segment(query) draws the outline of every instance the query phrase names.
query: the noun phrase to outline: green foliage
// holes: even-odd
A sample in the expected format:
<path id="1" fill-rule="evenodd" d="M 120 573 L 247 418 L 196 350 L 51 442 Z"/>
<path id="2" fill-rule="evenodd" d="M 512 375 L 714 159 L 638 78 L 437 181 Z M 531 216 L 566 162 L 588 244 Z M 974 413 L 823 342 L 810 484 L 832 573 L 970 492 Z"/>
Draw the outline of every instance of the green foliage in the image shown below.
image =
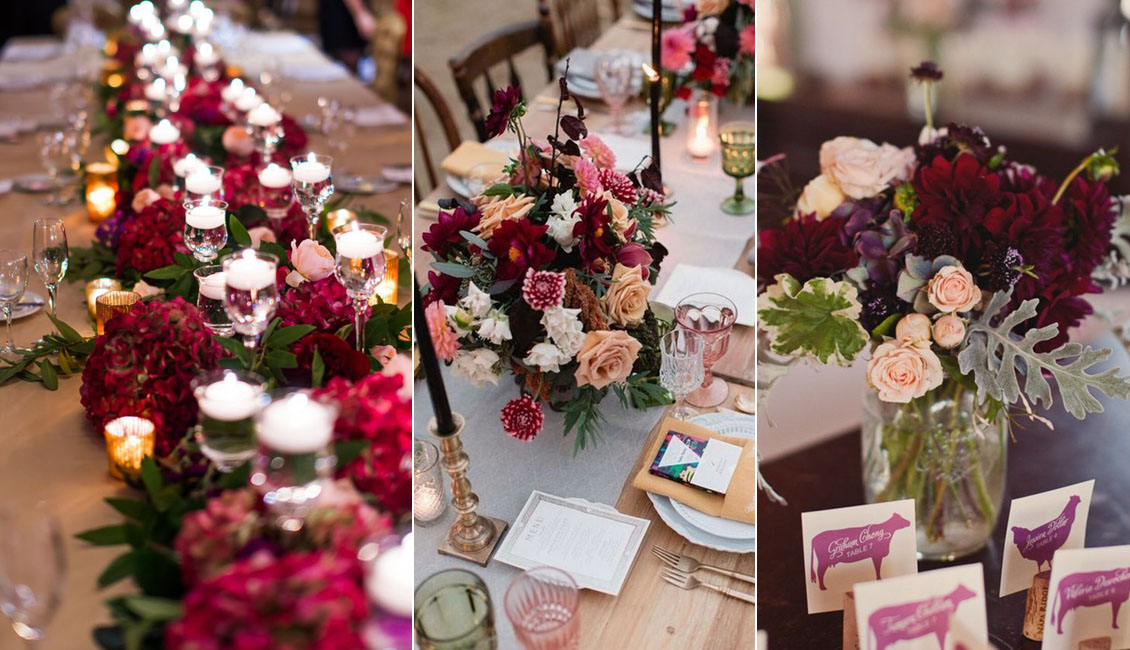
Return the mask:
<path id="1" fill-rule="evenodd" d="M 576 397 L 565 406 L 564 433 L 566 437 L 574 431 L 574 451 L 575 455 L 589 446 L 593 446 L 599 439 L 604 417 L 599 408 L 599 404 L 607 392 L 607 388 L 603 390 L 596 389 L 591 386 L 580 387 Z"/>
<path id="2" fill-rule="evenodd" d="M 0 385 L 14 378 L 25 381 L 41 383 L 45 388 L 52 391 L 57 389 L 59 376 L 67 377 L 81 372 L 87 358 L 94 349 L 94 338 L 81 336 L 73 327 L 47 313 L 58 333 L 47 334 L 29 350 L 20 353 L 13 358 L 0 359 Z"/>
<path id="3" fill-rule="evenodd" d="M 117 256 L 114 251 L 100 242 L 94 241 L 89 248 L 79 247 L 73 247 L 69 249 L 69 264 L 66 278 L 67 282 L 88 282 L 95 279 L 105 277 L 115 277 Z M 128 278 L 135 282 L 137 278 Z"/>
<path id="4" fill-rule="evenodd" d="M 220 365 L 227 368 L 242 369 L 262 374 L 270 378 L 274 385 L 282 385 L 287 382 L 283 371 L 297 367 L 297 357 L 288 348 L 300 339 L 316 329 L 313 325 L 299 325 L 280 327 L 281 319 L 276 317 L 268 326 L 261 338 L 259 346 L 253 350 L 248 349 L 240 339 L 215 336 L 214 338 L 232 357 L 220 360 Z"/>
<path id="5" fill-rule="evenodd" d="M 657 378 L 640 373 L 629 377 L 627 381 L 619 384 L 615 384 L 611 387 L 622 407 L 641 410 L 657 406 L 673 404 L 673 397 L 670 392 L 659 383 Z"/>
<path id="6" fill-rule="evenodd" d="M 770 342 L 770 350 L 779 355 L 813 358 L 823 364 L 834 362 L 843 366 L 851 363 L 868 342 L 868 335 L 858 321 L 861 310 L 855 287 L 844 281 L 837 282 L 827 278 L 812 278 L 802 285 L 787 273 L 776 276 L 777 283 L 769 287 L 758 299 L 758 316 Z"/>

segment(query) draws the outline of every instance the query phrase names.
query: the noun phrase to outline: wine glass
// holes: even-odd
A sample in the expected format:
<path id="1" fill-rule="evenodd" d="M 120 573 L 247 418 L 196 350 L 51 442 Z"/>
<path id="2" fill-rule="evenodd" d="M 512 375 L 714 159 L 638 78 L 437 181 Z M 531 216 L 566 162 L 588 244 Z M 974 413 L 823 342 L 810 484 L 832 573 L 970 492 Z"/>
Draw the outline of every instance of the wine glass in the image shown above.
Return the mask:
<path id="1" fill-rule="evenodd" d="M 704 377 L 703 353 L 705 341 L 701 335 L 684 329 L 675 329 L 663 336 L 660 342 L 661 354 L 660 380 L 663 386 L 673 393 L 675 400 L 675 407 L 671 416 L 685 421 L 698 413 L 687 406 L 684 401 L 687 394 L 702 384 Z"/>
<path id="2" fill-rule="evenodd" d="M 636 66 L 636 57 L 634 53 L 620 50 L 614 50 L 602 55 L 596 62 L 594 73 L 596 83 L 604 102 L 609 106 L 611 114 L 610 130 L 615 133 L 623 133 L 625 130 L 622 118 L 622 109 L 632 94 L 632 84 Z"/>
<path id="3" fill-rule="evenodd" d="M 196 200 L 185 201 L 184 206 L 186 210 L 185 215 L 184 240 L 186 246 L 198 261 L 205 263 L 215 260 L 219 252 L 225 245 L 228 235 L 226 222 L 228 203 L 205 198 Z"/>
<path id="4" fill-rule="evenodd" d="M 278 260 L 274 255 L 249 249 L 244 250 L 223 257 L 222 264 L 225 277 L 224 305 L 235 331 L 243 336 L 243 342 L 248 349 L 255 350 L 261 336 L 274 316 L 279 298 L 276 276 Z"/>
<path id="5" fill-rule="evenodd" d="M 294 193 L 296 200 L 303 209 L 307 216 L 309 238 L 316 240 L 320 216 L 326 202 L 335 191 L 331 174 L 333 159 L 329 156 L 310 153 L 305 156 L 297 156 L 290 159 L 292 168 Z"/>
<path id="6" fill-rule="evenodd" d="M 213 334 L 224 337 L 230 337 L 233 332 L 232 324 L 224 305 L 224 296 L 226 284 L 222 265 L 209 265 L 200 267 L 194 270 L 194 276 L 198 283 L 198 292 L 197 305 L 203 314 L 205 325 Z"/>
<path id="7" fill-rule="evenodd" d="M 45 205 L 62 205 L 62 197 L 61 190 L 63 186 L 62 178 L 71 168 L 71 156 L 66 133 L 60 130 L 47 132 L 40 137 L 40 158 L 49 178 L 50 192 L 44 200 Z"/>
<path id="8" fill-rule="evenodd" d="M 62 599 L 66 568 L 66 559 L 60 527 L 57 520 L 44 504 L 31 507 L 8 506 L 0 511 L 0 609 L 10 620 L 15 633 L 31 645 L 45 638 L 45 628 L 53 616 Z"/>
<path id="9" fill-rule="evenodd" d="M 368 304 L 386 274 L 386 264 L 383 244 L 388 231 L 383 226 L 353 222 L 335 229 L 334 234 L 337 251 L 336 258 L 335 275 L 353 301 L 355 313 L 355 342 L 358 350 L 363 350 L 364 343 L 363 320 L 368 310 Z"/>
<path id="10" fill-rule="evenodd" d="M 570 575 L 558 569 L 549 567 L 535 567 L 525 571 L 512 579 L 504 597 L 504 608 L 521 645 L 528 650 L 575 650 L 580 644 L 579 590 L 576 583 Z"/>
<path id="11" fill-rule="evenodd" d="M 680 328 L 700 335 L 703 339 L 703 380 L 700 387 L 688 394 L 687 400 L 690 404 L 705 408 L 718 406 L 725 401 L 729 391 L 726 382 L 713 376 L 711 368 L 727 351 L 730 334 L 737 317 L 736 307 L 732 301 L 722 295 L 706 292 L 690 294 L 679 302 L 675 310 L 676 322 Z"/>
<path id="12" fill-rule="evenodd" d="M 723 171 L 736 179 L 736 189 L 734 195 L 724 200 L 721 205 L 723 212 L 733 215 L 741 216 L 753 213 L 756 205 L 755 201 L 744 194 L 743 178 L 753 175 L 756 170 L 756 126 L 749 122 L 735 122 L 724 125 L 720 132 Z"/>
<path id="13" fill-rule="evenodd" d="M 0 303 L 3 307 L 6 321 L 6 343 L 0 350 L 0 354 L 10 356 L 20 351 L 14 344 L 11 331 L 12 311 L 15 305 L 19 303 L 26 289 L 28 277 L 28 265 L 26 255 L 19 250 L 5 249 L 0 251 Z"/>
<path id="14" fill-rule="evenodd" d="M 51 316 L 56 316 L 56 298 L 58 287 L 66 273 L 69 261 L 69 252 L 66 231 L 62 220 L 58 218 L 40 218 L 35 221 L 33 227 L 34 253 L 34 269 L 48 290 L 48 305 Z"/>
<path id="15" fill-rule="evenodd" d="M 397 240 L 397 244 L 402 254 L 411 262 L 412 260 L 412 234 L 411 229 L 405 229 L 403 226 L 404 216 L 406 211 L 407 203 L 407 199 L 402 199 L 399 206 L 396 223 Z"/>

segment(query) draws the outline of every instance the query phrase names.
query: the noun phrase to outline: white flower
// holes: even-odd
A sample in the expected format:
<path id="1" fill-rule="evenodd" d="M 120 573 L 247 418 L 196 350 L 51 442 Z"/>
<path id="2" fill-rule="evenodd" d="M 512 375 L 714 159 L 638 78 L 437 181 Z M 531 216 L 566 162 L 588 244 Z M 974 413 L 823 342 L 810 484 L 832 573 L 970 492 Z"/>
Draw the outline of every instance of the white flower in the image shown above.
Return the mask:
<path id="1" fill-rule="evenodd" d="M 481 387 L 488 383 L 497 385 L 499 374 L 496 368 L 500 359 L 498 354 L 492 350 L 485 348 L 471 350 L 457 350 L 452 363 L 452 370 L 456 375 L 466 379 L 477 387 Z"/>
<path id="2" fill-rule="evenodd" d="M 503 341 L 511 340 L 512 336 L 510 329 L 508 316 L 499 310 L 493 309 L 484 319 L 480 321 L 477 332 L 479 336 L 493 344 L 497 345 L 501 345 Z"/>
<path id="3" fill-rule="evenodd" d="M 540 370 L 544 372 L 558 372 L 560 369 L 560 363 L 570 361 L 571 355 L 567 356 L 552 343 L 546 342 L 542 342 L 533 346 L 528 354 L 522 361 L 529 366 L 535 366 Z"/>
<path id="4" fill-rule="evenodd" d="M 469 312 L 461 307 L 455 306 L 445 306 L 446 315 L 449 323 L 455 331 L 458 337 L 462 338 L 471 332 L 474 324 L 474 320 Z"/>
<path id="5" fill-rule="evenodd" d="M 558 306 L 544 312 L 541 321 L 546 330 L 549 337 L 556 345 L 564 356 L 570 359 L 574 357 L 582 346 L 585 336 L 582 323 L 579 318 L 580 309 L 570 309 Z"/>
<path id="6" fill-rule="evenodd" d="M 143 298 L 147 297 L 160 295 L 164 293 L 164 289 L 150 285 L 143 280 L 137 282 L 132 290 Z"/>
<path id="7" fill-rule="evenodd" d="M 467 296 L 459 300 L 459 305 L 469 313 L 476 320 L 483 318 L 490 311 L 492 304 L 489 294 L 483 291 L 472 281 L 469 284 Z"/>
<path id="8" fill-rule="evenodd" d="M 581 220 L 580 216 L 576 214 L 577 203 L 570 191 L 556 196 L 551 207 L 551 215 L 547 221 L 548 233 L 565 252 L 570 252 L 578 240 L 573 234 L 575 224 Z"/>

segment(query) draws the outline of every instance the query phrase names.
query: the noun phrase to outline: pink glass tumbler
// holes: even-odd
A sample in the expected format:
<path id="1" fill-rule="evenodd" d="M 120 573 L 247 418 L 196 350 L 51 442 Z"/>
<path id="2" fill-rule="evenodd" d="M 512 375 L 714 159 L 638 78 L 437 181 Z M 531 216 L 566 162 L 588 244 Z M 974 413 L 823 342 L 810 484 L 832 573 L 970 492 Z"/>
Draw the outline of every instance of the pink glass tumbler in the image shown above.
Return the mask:
<path id="1" fill-rule="evenodd" d="M 570 575 L 560 570 L 548 567 L 537 567 L 528 570 L 517 576 L 511 581 L 504 598 L 504 607 L 519 642 L 527 650 L 575 650 L 579 647 L 580 632 L 578 587 Z"/>
<path id="2" fill-rule="evenodd" d="M 701 386 L 687 395 L 686 401 L 695 406 L 706 408 L 718 406 L 726 400 L 729 391 L 726 382 L 712 375 L 712 365 L 726 354 L 730 335 L 737 316 L 736 307 L 732 301 L 719 294 L 703 292 L 689 295 L 679 302 L 675 310 L 675 319 L 680 328 L 700 335 L 704 340 L 703 360 L 704 372 L 704 380 Z"/>

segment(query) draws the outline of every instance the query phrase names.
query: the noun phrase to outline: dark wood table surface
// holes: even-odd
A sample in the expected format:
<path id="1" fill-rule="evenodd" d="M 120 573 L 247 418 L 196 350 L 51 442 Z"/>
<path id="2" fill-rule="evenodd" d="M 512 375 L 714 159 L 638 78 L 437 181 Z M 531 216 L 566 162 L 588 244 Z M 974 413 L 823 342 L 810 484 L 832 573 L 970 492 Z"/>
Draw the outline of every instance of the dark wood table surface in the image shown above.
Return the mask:
<path id="1" fill-rule="evenodd" d="M 1096 478 L 1086 537 L 1087 547 L 1130 544 L 1130 402 L 1104 400 L 1106 411 L 1080 422 L 1057 407 L 1044 414 L 1054 423 L 1054 431 L 1033 423 L 1013 424 L 1013 440 L 1009 447 L 1005 501 L 998 524 L 986 548 L 958 563 L 984 563 L 990 639 L 1001 650 L 1038 649 L 1041 644 L 1023 639 L 1021 632 L 1026 592 L 999 597 L 1001 554 L 1011 499 Z M 760 466 L 765 477 L 789 502 L 787 508 L 770 502 L 762 494 L 759 501 L 758 626 L 767 631 L 772 650 L 810 649 L 831 650 L 842 646 L 842 612 L 807 615 L 800 517 L 802 512 L 863 504 L 860 436 L 857 430 Z M 1112 336 L 1104 336 L 1092 344 L 1115 348 L 1110 363 L 1130 374 L 1130 357 Z M 919 572 L 944 565 L 920 562 Z M 770 430 L 759 435 L 788 435 L 783 431 Z"/>

